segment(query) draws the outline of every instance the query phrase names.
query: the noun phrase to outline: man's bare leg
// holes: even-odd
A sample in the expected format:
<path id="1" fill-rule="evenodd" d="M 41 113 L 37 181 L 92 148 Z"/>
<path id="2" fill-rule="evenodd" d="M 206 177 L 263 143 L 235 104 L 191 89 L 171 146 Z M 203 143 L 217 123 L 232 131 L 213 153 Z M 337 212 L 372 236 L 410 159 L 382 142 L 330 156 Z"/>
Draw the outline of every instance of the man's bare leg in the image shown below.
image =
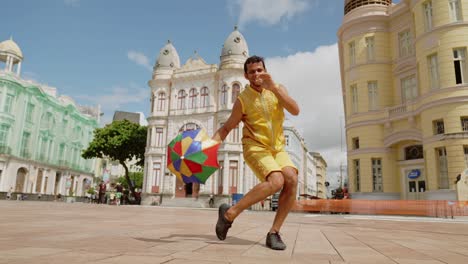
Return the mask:
<path id="1" fill-rule="evenodd" d="M 235 205 L 229 208 L 229 209 L 225 214 L 225 218 L 231 222 L 244 210 L 256 203 L 262 200 L 275 193 L 281 189 L 285 183 L 283 173 L 278 171 L 276 171 L 269 174 L 266 181 L 258 184 L 252 189 Z"/>
<path id="2" fill-rule="evenodd" d="M 290 167 L 284 167 L 283 170 L 284 180 L 285 178 L 284 186 L 279 198 L 279 203 L 278 207 L 272 227 L 270 230 L 271 233 L 277 233 L 280 229 L 284 222 L 289 212 L 292 208 L 294 204 L 296 199 L 297 183 L 297 174 L 295 169 Z"/>

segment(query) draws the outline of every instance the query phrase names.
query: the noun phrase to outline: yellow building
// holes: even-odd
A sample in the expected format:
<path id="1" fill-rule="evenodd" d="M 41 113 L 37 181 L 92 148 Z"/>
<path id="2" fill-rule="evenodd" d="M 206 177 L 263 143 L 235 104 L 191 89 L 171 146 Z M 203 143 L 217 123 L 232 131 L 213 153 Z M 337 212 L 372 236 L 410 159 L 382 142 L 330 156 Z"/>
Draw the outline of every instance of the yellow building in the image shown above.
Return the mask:
<path id="1" fill-rule="evenodd" d="M 466 168 L 468 163 L 468 76 L 467 65 L 468 27 L 468 0 L 402 0 L 396 5 L 390 0 L 346 0 L 343 23 L 338 31 L 343 100 L 346 114 L 347 159 L 348 163 L 349 189 L 354 199 L 456 199 L 455 184 L 456 176 Z"/>

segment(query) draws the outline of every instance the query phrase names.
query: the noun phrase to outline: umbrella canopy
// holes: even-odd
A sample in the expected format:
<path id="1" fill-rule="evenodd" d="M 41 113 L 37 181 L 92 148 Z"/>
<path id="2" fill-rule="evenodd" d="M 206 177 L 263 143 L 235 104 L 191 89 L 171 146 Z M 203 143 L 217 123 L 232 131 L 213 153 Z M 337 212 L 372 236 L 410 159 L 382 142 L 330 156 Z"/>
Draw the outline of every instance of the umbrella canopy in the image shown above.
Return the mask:
<path id="1" fill-rule="evenodd" d="M 209 176 L 213 174 L 219 167 L 217 156 L 219 146 L 219 142 L 212 139 L 208 136 L 205 130 L 201 129 L 193 130 L 184 131 L 176 136 L 170 143 L 167 150 L 167 159 L 168 169 L 181 180 L 186 183 L 205 183 Z"/>

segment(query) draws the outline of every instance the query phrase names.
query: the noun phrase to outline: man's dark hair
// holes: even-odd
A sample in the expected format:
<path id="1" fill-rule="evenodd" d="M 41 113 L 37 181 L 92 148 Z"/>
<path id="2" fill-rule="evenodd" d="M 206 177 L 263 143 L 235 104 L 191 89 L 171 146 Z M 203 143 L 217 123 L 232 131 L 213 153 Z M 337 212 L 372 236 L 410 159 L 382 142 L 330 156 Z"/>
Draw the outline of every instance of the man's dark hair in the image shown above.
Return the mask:
<path id="1" fill-rule="evenodd" d="M 264 68 L 266 71 L 265 61 L 264 63 L 264 58 L 259 56 L 253 55 L 246 60 L 244 64 L 244 72 L 247 73 L 247 65 L 250 64 L 255 63 L 262 62 Z"/>

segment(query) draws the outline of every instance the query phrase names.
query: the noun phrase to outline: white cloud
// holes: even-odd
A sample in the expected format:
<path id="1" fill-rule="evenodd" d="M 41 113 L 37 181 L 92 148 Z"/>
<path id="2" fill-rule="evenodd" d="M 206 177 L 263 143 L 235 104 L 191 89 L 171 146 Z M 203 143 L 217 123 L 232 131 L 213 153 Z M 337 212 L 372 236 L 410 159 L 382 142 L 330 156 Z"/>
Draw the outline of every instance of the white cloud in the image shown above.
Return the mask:
<path id="1" fill-rule="evenodd" d="M 143 88 L 139 88 L 134 85 L 130 85 L 130 88 L 127 88 L 118 86 L 113 88 L 112 91 L 106 94 L 94 95 L 80 95 L 76 97 L 87 101 L 91 104 L 97 105 L 97 104 L 101 105 L 101 111 L 105 113 L 101 121 L 101 124 L 111 123 L 113 115 L 116 110 L 121 110 L 126 111 L 121 107 L 134 103 L 140 103 L 145 100 L 149 100 L 149 91 Z"/>
<path id="2" fill-rule="evenodd" d="M 69 6 L 74 7 L 75 7 L 79 6 L 80 0 L 64 0 L 64 3 Z"/>
<path id="3" fill-rule="evenodd" d="M 131 50 L 127 54 L 128 59 L 138 64 L 143 66 L 151 72 L 153 67 L 152 67 L 147 56 L 140 52 Z"/>
<path id="4" fill-rule="evenodd" d="M 300 0 L 237 0 L 236 3 L 240 9 L 239 19 L 238 23 L 240 28 L 241 28 L 249 22 L 255 21 L 269 25 L 274 25 L 278 23 L 283 19 L 290 19 L 296 15 L 304 11 L 309 7 L 310 1 Z"/>
<path id="5" fill-rule="evenodd" d="M 341 88 L 341 82 L 338 50 L 337 43 L 329 46 L 324 46 L 318 47 L 314 52 L 301 52 L 285 57 L 278 57 L 266 58 L 266 65 L 267 69 L 272 75 L 275 81 L 284 84 L 287 88 L 290 94 L 298 103 L 301 109 L 300 115 L 296 117 L 288 115 L 288 117 L 291 121 L 302 134 L 310 151 L 320 152 L 328 164 L 328 174 L 332 177 L 339 173 L 340 163 L 346 164 L 346 152 L 345 135 L 344 130 L 339 126 L 344 127 L 344 115 Z"/>

